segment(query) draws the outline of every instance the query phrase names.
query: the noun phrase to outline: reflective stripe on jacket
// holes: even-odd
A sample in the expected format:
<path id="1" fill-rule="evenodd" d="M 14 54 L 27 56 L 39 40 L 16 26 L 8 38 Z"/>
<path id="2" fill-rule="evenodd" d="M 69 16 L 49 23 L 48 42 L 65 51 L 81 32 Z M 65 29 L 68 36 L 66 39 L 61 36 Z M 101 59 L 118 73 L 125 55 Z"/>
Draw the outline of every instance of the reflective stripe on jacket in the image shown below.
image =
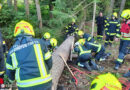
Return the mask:
<path id="1" fill-rule="evenodd" d="M 37 39 L 33 39 L 29 42 L 25 42 L 23 39 L 23 43 L 19 45 L 19 43 L 17 46 L 17 40 L 14 46 L 9 50 L 9 53 L 7 57 L 7 61 L 6 65 L 8 78 L 9 77 L 12 81 L 14 78 L 13 74 L 14 75 L 15 73 L 15 78 L 18 87 L 29 87 L 37 85 L 46 83 L 52 80 L 51 76 L 49 71 L 50 65 L 48 65 L 48 60 L 52 60 L 50 59 L 47 60 L 45 57 L 46 52 L 47 54 L 46 58 L 48 56 L 49 56 L 47 52 L 46 45 L 41 41 L 43 40 Z M 49 62 L 52 63 L 52 62 L 53 61 Z"/>
<path id="2" fill-rule="evenodd" d="M 85 46 L 80 45 L 76 45 L 78 46 L 75 46 L 74 50 L 76 53 L 77 51 L 79 55 L 86 54 L 87 53 L 91 53 L 91 50 L 86 49 Z"/>
<path id="3" fill-rule="evenodd" d="M 107 22 L 105 30 L 106 34 L 112 36 L 117 35 L 115 36 L 120 37 L 120 22 L 119 24 L 118 20 L 112 20 L 111 18 L 111 20 Z"/>
<path id="4" fill-rule="evenodd" d="M 121 24 L 121 31 L 120 29 L 121 33 L 121 39 L 126 40 L 130 40 L 130 23 L 126 24 L 126 22 L 125 22 Z"/>

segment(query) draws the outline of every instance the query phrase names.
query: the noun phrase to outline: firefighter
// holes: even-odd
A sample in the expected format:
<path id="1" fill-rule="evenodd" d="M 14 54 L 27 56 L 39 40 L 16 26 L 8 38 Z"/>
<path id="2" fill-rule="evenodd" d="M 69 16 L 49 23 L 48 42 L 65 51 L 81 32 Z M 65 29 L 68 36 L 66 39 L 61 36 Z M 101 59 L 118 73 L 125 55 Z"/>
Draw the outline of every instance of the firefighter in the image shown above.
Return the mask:
<path id="1" fill-rule="evenodd" d="M 19 90 L 51 90 L 52 82 L 52 78 L 50 75 L 50 70 L 52 66 L 52 61 L 50 51 L 49 53 L 44 42 L 40 39 L 33 38 L 35 35 L 33 28 L 31 24 L 23 20 L 16 24 L 14 32 L 15 42 L 14 44 L 9 51 L 7 56 L 6 69 L 6 73 L 11 82 L 12 81 L 16 80 L 16 84 L 17 84 Z"/>
<path id="2" fill-rule="evenodd" d="M 85 39 L 78 39 L 80 40 L 76 43 L 75 44 L 75 48 L 74 49 L 76 53 L 77 51 L 79 56 L 77 62 L 78 66 L 80 66 L 86 68 L 90 71 L 93 70 L 97 70 L 102 71 L 105 69 L 103 67 L 99 66 L 95 63 L 96 62 L 90 59 L 92 59 L 92 55 L 91 50 L 90 48 L 86 48 L 84 44 L 85 44 Z"/>
<path id="3" fill-rule="evenodd" d="M 47 41 L 48 40 L 52 37 L 51 36 L 49 32 L 47 32 L 43 35 L 42 39 Z"/>
<path id="4" fill-rule="evenodd" d="M 114 75 L 110 73 L 105 73 L 107 74 L 102 74 L 96 77 L 92 82 L 90 88 L 90 90 L 122 90 L 122 86 L 120 82 L 118 80 Z"/>
<path id="5" fill-rule="evenodd" d="M 85 33 L 81 30 L 79 30 L 77 34 L 79 34 L 77 35 L 81 37 L 79 38 L 85 38 L 86 40 L 86 41 L 94 43 L 96 43 L 96 42 L 92 36 L 91 38 L 91 35 L 87 33 Z"/>
<path id="6" fill-rule="evenodd" d="M 105 16 L 104 18 L 102 11 L 101 13 L 100 11 L 99 16 L 96 17 L 97 30 L 97 38 L 98 40 L 102 40 L 104 31 L 105 20 Z"/>
<path id="7" fill-rule="evenodd" d="M 95 53 L 95 56 L 94 57 L 96 61 L 103 61 L 107 59 L 107 57 L 111 55 L 110 53 L 105 53 L 105 47 L 102 45 L 101 44 L 88 42 L 83 38 L 84 39 L 80 39 L 80 41 L 84 42 L 84 46 L 89 50 L 90 50 Z"/>
<path id="8" fill-rule="evenodd" d="M 69 25 L 65 28 L 66 36 L 75 35 L 73 34 L 77 33 L 78 29 L 78 25 L 77 27 L 76 22 L 74 18 L 72 18 L 72 23 L 71 24 L 67 24 Z"/>
<path id="9" fill-rule="evenodd" d="M 47 48 L 48 47 L 50 40 L 51 36 L 49 32 L 47 32 L 43 35 L 42 39 L 46 44 Z"/>
<path id="10" fill-rule="evenodd" d="M 113 13 L 112 18 L 113 19 L 111 19 L 107 22 L 105 30 L 106 38 L 105 45 L 103 46 L 107 47 L 109 44 L 111 46 L 115 36 L 118 37 L 119 37 L 120 33 L 120 24 L 118 20 L 117 19 L 117 13 Z"/>
<path id="11" fill-rule="evenodd" d="M 119 50 L 119 54 L 118 58 L 115 62 L 115 66 L 114 69 L 118 70 L 121 65 L 124 61 L 124 58 L 127 53 L 128 55 L 128 51 L 127 51 L 129 47 L 130 49 L 130 9 L 127 9 L 123 11 L 121 15 L 121 16 L 124 20 L 122 21 L 124 21 L 121 25 L 121 31 L 120 29 L 121 34 L 120 45 Z M 116 41 L 118 41 L 118 38 L 115 38 Z"/>
<path id="12" fill-rule="evenodd" d="M 55 38 L 51 38 L 49 41 L 48 48 L 51 53 L 57 49 L 57 40 Z"/>
<path id="13" fill-rule="evenodd" d="M 90 72 L 92 70 L 91 66 L 89 64 L 91 60 L 92 56 L 91 54 L 91 50 L 87 50 L 85 47 L 85 46 L 82 45 L 78 42 L 75 43 L 74 51 L 78 53 L 78 58 L 76 64 L 79 66 L 89 70 Z"/>

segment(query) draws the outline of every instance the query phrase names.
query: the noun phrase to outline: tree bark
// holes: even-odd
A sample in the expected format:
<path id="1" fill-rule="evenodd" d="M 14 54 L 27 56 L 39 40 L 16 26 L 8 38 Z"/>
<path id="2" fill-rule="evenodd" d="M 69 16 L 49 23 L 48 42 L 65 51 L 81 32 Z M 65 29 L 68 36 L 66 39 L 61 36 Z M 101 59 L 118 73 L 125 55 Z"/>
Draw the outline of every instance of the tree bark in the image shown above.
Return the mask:
<path id="1" fill-rule="evenodd" d="M 12 0 L 7 0 L 8 6 L 11 7 L 12 7 Z"/>
<path id="2" fill-rule="evenodd" d="M 26 15 L 29 20 L 29 1 L 28 0 L 24 0 L 25 6 Z"/>
<path id="3" fill-rule="evenodd" d="M 111 16 L 113 11 L 115 0 L 111 0 L 110 6 L 109 9 L 109 18 Z"/>
<path id="4" fill-rule="evenodd" d="M 57 90 L 57 88 L 58 82 L 64 68 L 64 62 L 60 56 L 58 55 L 63 54 L 61 55 L 65 58 L 66 62 L 69 56 L 72 44 L 74 42 L 74 38 L 75 37 L 71 36 L 67 38 L 60 46 L 53 54 L 52 56 L 53 62 L 53 66 L 51 71 L 52 77 L 53 78 L 52 81 L 53 83 L 52 90 Z"/>
<path id="5" fill-rule="evenodd" d="M 54 0 L 49 0 L 49 6 L 50 14 L 50 18 L 53 18 L 53 15 L 51 11 L 53 10 L 53 5 L 52 1 Z"/>
<path id="6" fill-rule="evenodd" d="M 126 0 L 122 0 L 120 7 L 119 16 L 120 19 L 120 16 L 125 6 L 125 4 Z"/>
<path id="7" fill-rule="evenodd" d="M 35 0 L 37 12 L 38 20 L 39 24 L 39 28 L 42 29 L 42 20 L 40 7 L 39 0 Z"/>
<path id="8" fill-rule="evenodd" d="M 14 6 L 16 13 L 17 11 L 17 0 L 14 0 Z"/>
<path id="9" fill-rule="evenodd" d="M 92 27 L 92 31 L 91 34 L 93 38 L 94 30 L 95 20 L 96 8 L 96 2 L 95 0 L 94 4 L 93 17 Z"/>

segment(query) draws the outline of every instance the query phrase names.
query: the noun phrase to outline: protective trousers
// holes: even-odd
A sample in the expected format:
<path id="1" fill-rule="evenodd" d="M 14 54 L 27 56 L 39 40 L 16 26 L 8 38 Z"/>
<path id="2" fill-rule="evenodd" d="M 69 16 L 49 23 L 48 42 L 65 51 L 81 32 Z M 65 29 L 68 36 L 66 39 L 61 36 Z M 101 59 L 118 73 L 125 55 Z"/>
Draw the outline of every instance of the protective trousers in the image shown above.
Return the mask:
<path id="1" fill-rule="evenodd" d="M 97 28 L 97 38 L 98 40 L 102 40 L 103 37 L 104 27 L 103 25 L 98 25 Z"/>
<path id="2" fill-rule="evenodd" d="M 95 60 L 98 60 L 98 62 L 103 55 L 104 57 L 105 52 L 105 48 L 106 47 L 102 46 L 100 51 L 96 53 L 98 54 L 95 55 Z"/>
<path id="3" fill-rule="evenodd" d="M 130 46 L 130 40 L 122 40 L 120 41 L 119 54 L 118 59 L 116 61 L 120 63 L 122 63 L 126 54 L 129 53 L 127 51 Z"/>
<path id="4" fill-rule="evenodd" d="M 114 36 L 106 35 L 105 47 L 108 45 L 110 45 L 111 47 L 112 43 L 113 39 L 114 41 Z"/>

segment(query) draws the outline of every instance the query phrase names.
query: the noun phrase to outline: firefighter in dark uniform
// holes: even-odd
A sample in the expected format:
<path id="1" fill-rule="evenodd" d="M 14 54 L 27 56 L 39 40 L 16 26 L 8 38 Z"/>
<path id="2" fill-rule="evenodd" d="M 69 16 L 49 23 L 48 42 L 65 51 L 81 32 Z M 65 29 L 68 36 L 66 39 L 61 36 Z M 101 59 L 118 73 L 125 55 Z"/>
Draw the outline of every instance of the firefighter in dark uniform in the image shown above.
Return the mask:
<path id="1" fill-rule="evenodd" d="M 97 30 L 97 38 L 98 40 L 102 40 L 104 31 L 104 27 L 105 23 L 104 20 L 105 22 L 105 16 L 104 18 L 102 11 L 101 13 L 100 11 L 99 16 L 96 17 Z"/>
<path id="2" fill-rule="evenodd" d="M 50 40 L 51 36 L 49 32 L 47 32 L 43 35 L 42 39 L 46 44 L 47 48 L 48 47 Z"/>
<path id="3" fill-rule="evenodd" d="M 83 41 L 83 39 L 79 39 L 79 41 L 75 43 L 74 51 L 77 52 L 78 52 L 78 54 L 77 65 L 86 69 L 90 71 L 92 70 L 96 70 L 103 71 L 104 69 L 104 68 L 97 65 L 95 61 L 92 60 L 92 54 L 90 49 L 88 49 L 84 46 L 85 42 L 85 38 Z"/>
<path id="4" fill-rule="evenodd" d="M 111 46 L 115 36 L 118 37 L 120 36 L 120 24 L 118 20 L 117 19 L 117 13 L 113 13 L 112 17 L 113 18 L 109 20 L 106 25 L 105 31 L 106 37 L 105 46 L 106 48 L 109 44 Z"/>
<path id="5" fill-rule="evenodd" d="M 96 43 L 96 42 L 92 36 L 90 34 L 86 33 L 85 33 L 81 30 L 79 30 L 78 33 L 77 33 L 80 38 L 85 38 L 87 42 L 89 42 Z"/>
<path id="6" fill-rule="evenodd" d="M 120 29 L 121 34 L 120 39 L 121 37 L 120 41 L 119 54 L 119 55 L 115 62 L 115 66 L 114 69 L 118 70 L 121 65 L 123 64 L 125 56 L 130 53 L 129 51 L 130 47 L 130 9 L 127 9 L 123 11 L 121 15 L 121 16 L 124 20 L 124 21 L 121 25 L 121 31 Z M 116 41 L 118 41 L 118 38 L 115 38 Z"/>
<path id="7" fill-rule="evenodd" d="M 77 27 L 76 22 L 74 18 L 73 17 L 72 22 L 73 23 L 69 24 L 68 25 L 65 29 L 66 35 L 67 36 L 73 35 L 78 32 L 78 25 Z"/>
<path id="8" fill-rule="evenodd" d="M 27 22 L 22 20 L 23 21 L 18 22 L 15 27 L 14 35 L 15 39 L 15 43 L 14 44 L 9 51 L 7 56 L 6 67 L 6 73 L 10 80 L 11 81 L 12 81 L 16 80 L 16 84 L 17 84 L 19 90 L 51 90 L 52 82 L 52 78 L 50 74 L 50 70 L 52 66 L 52 62 L 51 53 L 49 52 L 48 51 L 46 46 L 42 39 L 37 39 L 32 37 L 35 36 L 32 25 Z"/>

